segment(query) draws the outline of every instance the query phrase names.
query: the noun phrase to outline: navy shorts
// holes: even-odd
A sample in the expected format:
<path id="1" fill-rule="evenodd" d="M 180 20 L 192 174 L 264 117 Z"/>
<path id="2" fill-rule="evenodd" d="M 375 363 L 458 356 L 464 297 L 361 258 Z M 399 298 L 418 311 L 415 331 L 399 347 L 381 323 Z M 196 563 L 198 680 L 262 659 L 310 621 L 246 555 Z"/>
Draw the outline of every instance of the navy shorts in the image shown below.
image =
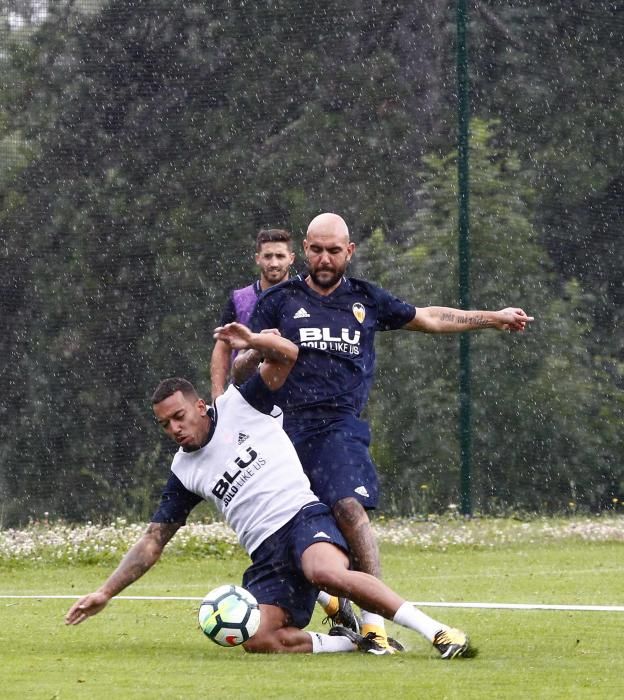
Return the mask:
<path id="1" fill-rule="evenodd" d="M 345 416 L 333 420 L 324 426 L 310 424 L 309 426 L 300 425 L 299 429 L 289 430 L 289 435 L 294 444 L 304 470 L 310 481 L 312 490 L 319 499 L 331 507 L 339 500 L 348 497 L 354 497 L 367 509 L 377 508 L 379 493 L 379 484 L 376 468 L 369 453 L 370 431 L 367 423 L 353 416 Z"/>
<path id="2" fill-rule="evenodd" d="M 263 542 L 251 555 L 252 564 L 245 572 L 243 578 L 243 586 L 253 594 L 259 603 L 278 606 L 286 610 L 290 615 L 292 625 L 299 628 L 307 626 L 313 613 L 318 591 L 304 576 L 301 565 L 301 557 L 305 549 L 316 542 L 331 542 L 348 553 L 348 547 L 328 507 L 324 504 L 316 502 L 303 507 L 294 518 Z"/>

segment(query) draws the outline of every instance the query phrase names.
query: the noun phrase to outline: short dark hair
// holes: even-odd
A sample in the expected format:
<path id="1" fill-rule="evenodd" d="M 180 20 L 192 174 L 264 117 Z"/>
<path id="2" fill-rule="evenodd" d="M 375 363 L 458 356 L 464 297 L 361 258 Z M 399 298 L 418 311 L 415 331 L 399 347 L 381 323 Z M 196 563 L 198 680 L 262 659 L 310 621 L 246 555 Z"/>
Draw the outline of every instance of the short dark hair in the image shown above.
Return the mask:
<path id="1" fill-rule="evenodd" d="M 287 244 L 289 250 L 292 251 L 292 247 L 293 247 L 291 234 L 287 230 L 279 229 L 262 229 L 257 233 L 256 244 L 256 252 L 260 252 L 262 244 L 270 242 L 282 242 Z"/>
<path id="2" fill-rule="evenodd" d="M 152 396 L 152 405 L 155 405 L 170 397 L 178 391 L 182 391 L 183 395 L 195 399 L 199 398 L 197 392 L 192 384 L 186 379 L 178 377 L 163 379 L 155 390 Z"/>

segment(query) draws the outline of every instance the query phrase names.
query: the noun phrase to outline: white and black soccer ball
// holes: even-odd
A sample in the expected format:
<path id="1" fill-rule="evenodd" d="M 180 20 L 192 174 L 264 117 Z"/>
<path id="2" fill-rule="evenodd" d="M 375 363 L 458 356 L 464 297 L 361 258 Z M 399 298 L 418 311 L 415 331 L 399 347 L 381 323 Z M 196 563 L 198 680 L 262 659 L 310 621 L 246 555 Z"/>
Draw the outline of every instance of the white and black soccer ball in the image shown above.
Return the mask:
<path id="1" fill-rule="evenodd" d="M 198 616 L 200 627 L 206 636 L 219 645 L 227 647 L 239 645 L 245 642 L 257 632 L 260 622 L 260 611 L 259 606 L 254 596 L 242 587 L 231 584 L 227 584 L 215 588 L 206 595 L 200 605 Z"/>

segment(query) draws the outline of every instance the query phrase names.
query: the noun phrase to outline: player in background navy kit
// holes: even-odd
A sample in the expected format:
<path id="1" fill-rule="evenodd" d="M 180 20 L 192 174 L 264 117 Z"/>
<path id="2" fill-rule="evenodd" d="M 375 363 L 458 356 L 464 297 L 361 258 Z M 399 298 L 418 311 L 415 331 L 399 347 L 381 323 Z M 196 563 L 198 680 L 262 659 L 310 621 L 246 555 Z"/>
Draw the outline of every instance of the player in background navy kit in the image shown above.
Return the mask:
<path id="1" fill-rule="evenodd" d="M 291 235 L 288 231 L 280 229 L 262 229 L 257 233 L 256 244 L 255 261 L 260 271 L 259 279 L 244 288 L 232 290 L 222 314 L 220 325 L 223 326 L 234 321 L 247 325 L 258 296 L 266 289 L 287 279 L 294 260 L 293 248 Z M 212 400 L 223 394 L 227 386 L 233 354 L 225 342 L 217 340 L 212 351 L 210 366 L 211 392 Z"/>
<path id="2" fill-rule="evenodd" d="M 215 402 L 214 409 L 208 407 L 188 381 L 176 377 L 162 381 L 152 396 L 153 412 L 166 434 L 180 446 L 172 461 L 172 472 L 150 526 L 98 590 L 75 601 L 65 616 L 66 624 L 76 625 L 102 610 L 111 599 L 155 565 L 168 541 L 185 522 L 190 511 L 202 500 L 210 498 L 234 530 L 253 561 L 243 576 L 243 585 L 260 603 L 261 621 L 258 632 L 243 645 L 250 652 L 310 653 L 364 651 L 379 655 L 389 653 L 373 636 L 366 637 L 343 627 L 333 627 L 329 634 L 302 631 L 311 618 L 319 588 L 351 599 L 403 626 L 418 632 L 431 642 L 445 660 L 466 654 L 469 645 L 465 634 L 429 617 L 371 575 L 350 569 L 347 545 L 328 506 L 320 502 L 311 489 L 293 446 L 281 426 L 281 412 L 274 405 L 275 390 L 280 388 L 296 361 L 299 350 L 295 344 L 274 334 L 255 334 L 239 323 L 216 329 L 215 335 L 232 349 L 255 348 L 266 358 L 259 371 L 241 387 L 231 386 Z"/>
<path id="3" fill-rule="evenodd" d="M 377 577 L 381 576 L 378 550 L 367 513 L 378 503 L 378 478 L 369 451 L 370 434 L 368 424 L 359 417 L 367 401 L 373 378 L 375 358 L 374 337 L 376 332 L 400 329 L 430 333 L 452 333 L 490 328 L 521 332 L 532 319 L 522 309 L 508 308 L 498 311 L 468 311 L 436 306 L 417 308 L 367 281 L 344 277 L 355 248 L 345 221 L 337 214 L 325 213 L 316 217 L 309 225 L 303 245 L 309 273 L 305 278 L 298 276 L 267 292 L 259 299 L 249 323 L 253 331 L 274 328 L 301 348 L 298 362 L 277 395 L 276 402 L 284 410 L 284 427 L 295 446 L 314 493 L 330 506 L 349 545 L 357 568 Z M 233 367 L 235 380 L 239 381 L 255 369 L 261 356 L 254 350 L 239 355 Z M 363 610 L 364 633 L 372 631 L 381 637 L 385 635 L 382 617 Z"/>

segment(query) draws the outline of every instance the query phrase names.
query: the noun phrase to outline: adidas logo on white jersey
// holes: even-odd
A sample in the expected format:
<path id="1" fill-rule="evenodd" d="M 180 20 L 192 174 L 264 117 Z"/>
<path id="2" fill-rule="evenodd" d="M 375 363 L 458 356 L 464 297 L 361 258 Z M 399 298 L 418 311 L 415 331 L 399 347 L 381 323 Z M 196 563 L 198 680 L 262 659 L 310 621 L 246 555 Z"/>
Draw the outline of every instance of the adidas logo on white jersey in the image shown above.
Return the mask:
<path id="1" fill-rule="evenodd" d="M 356 488 L 355 487 L 354 492 L 358 493 L 358 494 L 367 498 L 369 497 L 369 494 L 365 486 L 360 486 Z"/>
<path id="2" fill-rule="evenodd" d="M 308 318 L 310 318 L 310 314 L 302 307 L 294 314 L 293 319 Z"/>
<path id="3" fill-rule="evenodd" d="M 246 440 L 250 437 L 244 433 L 240 432 L 239 431 L 238 438 L 238 445 L 240 445 Z"/>

